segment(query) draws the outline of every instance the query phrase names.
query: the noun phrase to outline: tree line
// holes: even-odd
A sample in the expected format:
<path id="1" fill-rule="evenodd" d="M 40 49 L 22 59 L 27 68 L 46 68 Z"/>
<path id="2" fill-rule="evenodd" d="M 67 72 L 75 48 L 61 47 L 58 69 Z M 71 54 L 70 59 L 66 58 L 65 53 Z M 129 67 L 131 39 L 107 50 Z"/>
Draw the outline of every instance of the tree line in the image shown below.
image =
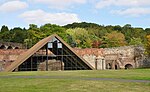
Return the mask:
<path id="1" fill-rule="evenodd" d="M 150 28 L 144 28 L 146 29 L 141 28 L 137 28 L 133 27 L 129 24 L 123 25 L 125 26 L 115 25 L 116 26 L 108 25 L 109 26 L 100 25 L 93 23 L 82 22 L 80 23 L 76 23 L 68 24 L 64 26 L 61 26 L 53 24 L 46 24 L 39 27 L 38 26 L 34 24 L 30 24 L 28 29 L 24 28 L 17 27 L 10 29 L 5 25 L 2 26 L 0 32 L 0 41 L 3 42 L 15 42 L 24 44 L 28 49 L 40 40 L 46 37 L 55 33 L 59 35 L 61 37 L 69 44 L 73 47 L 84 48 L 102 48 L 115 47 L 133 45 L 140 45 L 145 46 L 148 50 L 149 48 L 149 52 L 146 53 L 150 53 Z"/>

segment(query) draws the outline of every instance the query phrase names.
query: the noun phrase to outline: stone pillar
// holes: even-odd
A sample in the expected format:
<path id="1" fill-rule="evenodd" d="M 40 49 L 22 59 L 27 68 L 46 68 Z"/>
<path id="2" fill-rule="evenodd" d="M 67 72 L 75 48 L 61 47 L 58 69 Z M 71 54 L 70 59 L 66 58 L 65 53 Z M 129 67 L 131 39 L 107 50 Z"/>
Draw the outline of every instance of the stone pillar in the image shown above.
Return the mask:
<path id="1" fill-rule="evenodd" d="M 98 68 L 98 69 L 102 70 L 102 65 L 103 67 L 102 62 L 102 61 L 99 57 Z"/>
<path id="2" fill-rule="evenodd" d="M 105 70 L 106 68 L 106 63 L 104 59 L 100 60 L 102 61 L 102 69 Z"/>
<path id="3" fill-rule="evenodd" d="M 138 58 L 136 56 L 135 61 L 135 67 L 133 66 L 135 68 L 138 68 L 139 67 Z"/>
<path id="4" fill-rule="evenodd" d="M 114 69 L 115 69 L 115 60 L 113 60 L 112 63 L 111 68 Z"/>
<path id="5" fill-rule="evenodd" d="M 96 57 L 95 64 L 95 69 L 100 70 L 104 69 L 103 68 L 102 58 L 101 60 L 101 58 Z"/>
<path id="6" fill-rule="evenodd" d="M 3 71 L 3 64 L 1 60 L 0 63 L 0 72 Z"/>

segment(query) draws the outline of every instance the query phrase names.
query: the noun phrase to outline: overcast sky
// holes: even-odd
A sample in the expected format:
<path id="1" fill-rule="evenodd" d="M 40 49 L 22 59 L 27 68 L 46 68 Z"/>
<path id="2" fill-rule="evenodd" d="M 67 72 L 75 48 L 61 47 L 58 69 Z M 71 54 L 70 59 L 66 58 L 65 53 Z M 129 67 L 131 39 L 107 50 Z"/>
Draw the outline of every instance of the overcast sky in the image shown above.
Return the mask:
<path id="1" fill-rule="evenodd" d="M 126 24 L 130 24 L 135 27 L 144 27 L 142 28 L 150 27 L 150 0 L 0 0 L 0 26 L 5 25 L 9 26 L 10 28 L 17 27 L 28 27 L 29 24 L 33 23 L 39 25 L 37 26 L 43 25 L 46 23 L 58 24 L 59 25 L 64 25 L 75 22 L 89 22 L 96 23 L 102 25 L 120 25 L 122 26 Z"/>

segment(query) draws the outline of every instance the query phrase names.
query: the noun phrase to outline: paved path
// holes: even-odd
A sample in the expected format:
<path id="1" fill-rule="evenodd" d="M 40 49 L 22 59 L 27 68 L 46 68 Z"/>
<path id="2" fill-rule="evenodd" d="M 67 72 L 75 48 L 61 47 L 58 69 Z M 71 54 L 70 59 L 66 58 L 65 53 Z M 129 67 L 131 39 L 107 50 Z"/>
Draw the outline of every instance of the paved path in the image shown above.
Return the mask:
<path id="1" fill-rule="evenodd" d="M 12 76 L 0 76 L 0 79 L 7 78 L 37 78 L 38 80 L 38 78 L 42 79 L 40 78 L 45 79 L 68 79 L 81 80 L 88 80 L 99 81 L 103 80 L 108 81 L 112 81 L 125 82 L 135 82 L 146 83 L 150 83 L 150 80 L 139 80 L 127 79 L 123 79 L 109 78 L 93 78 L 79 77 L 74 77 L 60 76 L 14 76 L 10 75 Z"/>

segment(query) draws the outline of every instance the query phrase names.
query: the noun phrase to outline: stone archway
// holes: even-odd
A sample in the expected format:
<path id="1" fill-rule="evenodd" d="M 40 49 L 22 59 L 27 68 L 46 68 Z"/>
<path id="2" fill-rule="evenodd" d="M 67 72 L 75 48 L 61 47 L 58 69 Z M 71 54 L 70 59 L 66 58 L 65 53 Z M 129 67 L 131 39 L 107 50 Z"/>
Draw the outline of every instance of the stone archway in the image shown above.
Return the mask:
<path id="1" fill-rule="evenodd" d="M 112 67 L 110 63 L 109 62 L 106 66 L 106 69 L 111 69 L 111 67 Z"/>
<path id="2" fill-rule="evenodd" d="M 0 48 L 1 49 L 6 49 L 6 46 L 5 45 L 1 45 Z"/>
<path id="3" fill-rule="evenodd" d="M 116 64 L 115 67 L 116 71 L 118 68 L 118 66 Z"/>
<path id="4" fill-rule="evenodd" d="M 19 49 L 19 47 L 15 47 L 14 49 Z"/>
<path id="5" fill-rule="evenodd" d="M 132 69 L 134 67 L 130 64 L 126 64 L 125 67 L 125 69 Z"/>
<path id="6" fill-rule="evenodd" d="M 12 46 L 8 46 L 7 50 L 8 49 L 13 49 L 13 47 Z"/>

